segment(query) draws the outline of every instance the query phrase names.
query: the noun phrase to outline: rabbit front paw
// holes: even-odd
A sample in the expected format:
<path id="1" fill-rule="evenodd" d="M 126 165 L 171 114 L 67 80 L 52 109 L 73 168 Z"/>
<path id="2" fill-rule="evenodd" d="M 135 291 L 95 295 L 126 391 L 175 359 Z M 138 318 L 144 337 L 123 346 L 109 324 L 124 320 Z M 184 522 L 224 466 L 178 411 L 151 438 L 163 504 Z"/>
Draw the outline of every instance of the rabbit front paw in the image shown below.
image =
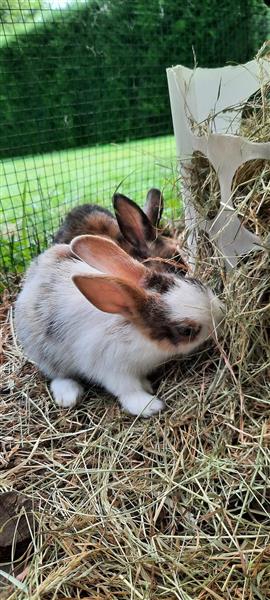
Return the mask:
<path id="1" fill-rule="evenodd" d="M 70 408 L 76 405 L 79 400 L 83 394 L 83 389 L 81 385 L 75 381 L 71 379 L 65 378 L 56 378 L 50 383 L 50 388 L 54 398 L 56 404 L 61 407 L 66 408 Z"/>
<path id="2" fill-rule="evenodd" d="M 164 407 L 164 403 L 156 397 L 144 392 L 136 392 L 120 397 L 120 401 L 123 409 L 133 415 L 139 415 L 145 418 L 147 418 L 161 411 Z"/>

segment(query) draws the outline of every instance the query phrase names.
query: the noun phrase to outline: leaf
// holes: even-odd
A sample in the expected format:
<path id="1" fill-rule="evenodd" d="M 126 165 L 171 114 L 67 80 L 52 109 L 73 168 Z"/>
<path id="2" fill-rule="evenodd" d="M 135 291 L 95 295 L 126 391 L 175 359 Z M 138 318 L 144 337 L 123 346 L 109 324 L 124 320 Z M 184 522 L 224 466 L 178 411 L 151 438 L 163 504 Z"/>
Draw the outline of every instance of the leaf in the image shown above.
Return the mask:
<path id="1" fill-rule="evenodd" d="M 28 592 L 28 588 L 27 588 L 26 584 L 20 581 L 15 577 L 4 571 L 0 569 L 0 576 L 1 576 L 7 579 L 10 583 L 26 593 Z"/>

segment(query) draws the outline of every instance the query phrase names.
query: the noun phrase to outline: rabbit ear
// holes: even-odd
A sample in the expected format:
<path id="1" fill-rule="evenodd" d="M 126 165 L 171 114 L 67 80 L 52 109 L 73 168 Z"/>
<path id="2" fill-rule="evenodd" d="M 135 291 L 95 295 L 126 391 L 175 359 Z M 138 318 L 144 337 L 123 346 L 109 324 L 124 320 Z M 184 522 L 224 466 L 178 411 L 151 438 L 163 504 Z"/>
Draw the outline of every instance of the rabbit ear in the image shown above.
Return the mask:
<path id="1" fill-rule="evenodd" d="M 104 275 L 91 275 L 87 276 L 83 275 L 75 275 L 72 279 L 76 286 L 84 296 L 88 299 L 90 303 L 103 312 L 119 314 L 130 320 L 135 319 L 138 315 L 147 298 L 147 293 L 143 290 L 136 287 L 118 278 L 111 277 Z"/>
<path id="2" fill-rule="evenodd" d="M 160 190 L 153 188 L 148 191 L 145 205 L 144 207 L 144 211 L 149 219 L 151 223 L 154 227 L 158 227 L 163 212 L 164 206 L 164 201 L 163 196 Z"/>
<path id="3" fill-rule="evenodd" d="M 154 228 L 146 215 L 137 204 L 122 194 L 115 194 L 113 197 L 113 203 L 116 217 L 121 232 L 125 239 L 135 248 L 137 252 L 142 258 L 146 258 L 149 254 L 147 243 L 154 240 L 156 236 L 155 228 Z"/>
<path id="4" fill-rule="evenodd" d="M 73 239 L 71 243 L 71 249 L 74 254 L 89 265 L 104 273 L 110 274 L 122 278 L 127 281 L 137 284 L 144 275 L 147 270 L 143 265 L 132 258 L 114 242 L 108 238 L 94 235 L 82 235 Z"/>

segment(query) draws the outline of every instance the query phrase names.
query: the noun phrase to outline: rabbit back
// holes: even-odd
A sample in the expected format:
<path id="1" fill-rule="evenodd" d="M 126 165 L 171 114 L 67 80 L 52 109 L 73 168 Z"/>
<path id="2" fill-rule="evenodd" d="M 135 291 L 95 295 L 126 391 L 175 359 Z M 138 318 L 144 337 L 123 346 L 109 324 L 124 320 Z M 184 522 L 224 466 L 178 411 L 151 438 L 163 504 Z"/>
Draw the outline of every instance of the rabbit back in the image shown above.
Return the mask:
<path id="1" fill-rule="evenodd" d="M 117 241 L 120 231 L 116 220 L 110 211 L 98 205 L 85 204 L 73 208 L 66 216 L 61 226 L 54 237 L 54 243 L 63 243 L 68 244 L 77 236 L 84 234 L 103 235 Z"/>

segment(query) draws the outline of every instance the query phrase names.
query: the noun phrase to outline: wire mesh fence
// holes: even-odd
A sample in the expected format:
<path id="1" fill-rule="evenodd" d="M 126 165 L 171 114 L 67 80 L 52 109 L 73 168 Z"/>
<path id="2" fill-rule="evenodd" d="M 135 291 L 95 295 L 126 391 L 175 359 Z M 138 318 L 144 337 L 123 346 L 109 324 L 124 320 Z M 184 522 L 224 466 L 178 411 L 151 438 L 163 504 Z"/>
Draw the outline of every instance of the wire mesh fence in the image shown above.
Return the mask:
<path id="1" fill-rule="evenodd" d="M 140 203 L 151 186 L 163 188 L 168 214 L 180 213 L 176 185 L 175 152 L 166 77 L 166 67 L 178 63 L 187 65 L 214 66 L 251 59 L 269 32 L 269 12 L 262 0 L 228 2 L 221 5 L 217 0 L 202 3 L 195 0 L 180 4 L 175 0 L 137 0 L 130 2 L 123 0 L 76 1 L 60 0 L 0 0 L 0 259 L 2 272 L 21 271 L 30 259 L 49 243 L 61 219 L 72 206 L 85 202 L 97 202 L 110 208 L 112 194 L 119 188 Z"/>

